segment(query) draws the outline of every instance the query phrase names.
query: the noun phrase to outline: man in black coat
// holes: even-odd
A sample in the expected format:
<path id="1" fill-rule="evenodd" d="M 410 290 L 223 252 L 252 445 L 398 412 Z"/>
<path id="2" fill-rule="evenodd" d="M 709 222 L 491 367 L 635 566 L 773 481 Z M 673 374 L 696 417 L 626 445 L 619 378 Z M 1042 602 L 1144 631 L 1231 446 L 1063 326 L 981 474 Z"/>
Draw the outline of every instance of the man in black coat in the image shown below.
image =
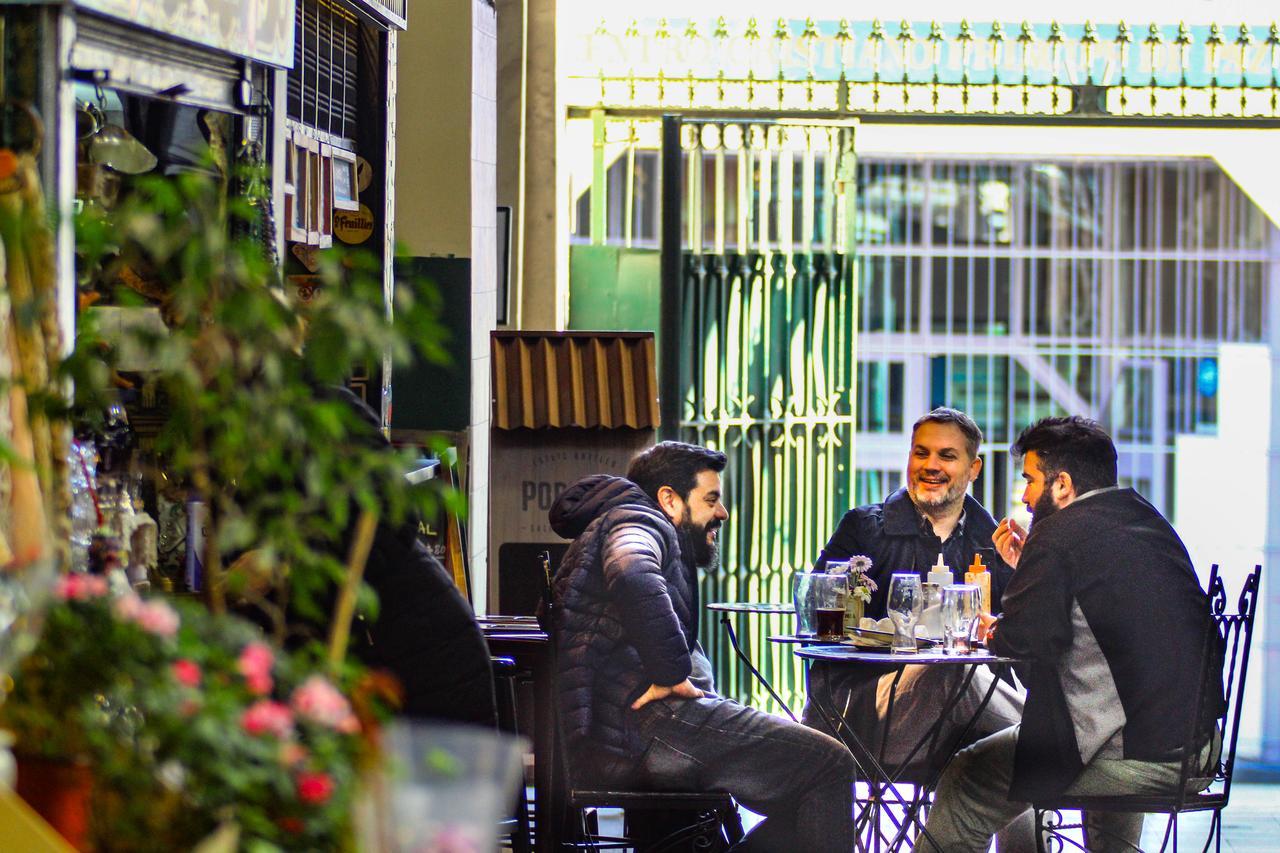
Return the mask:
<path id="1" fill-rule="evenodd" d="M 379 607 L 376 619 L 357 618 L 352 628 L 352 652 L 370 667 L 393 675 L 401 688 L 399 714 L 416 719 L 466 723 L 493 728 L 498 720 L 489 650 L 471 606 L 458 589 L 449 573 L 418 538 L 416 517 L 396 526 L 380 520 L 366 562 L 364 580 L 378 596 Z M 391 450 L 375 412 L 347 388 L 323 386 L 316 391 L 320 398 L 345 402 L 355 415 L 346 441 L 369 448 Z M 342 553 L 346 552 L 352 530 L 342 540 Z"/>
<path id="2" fill-rule="evenodd" d="M 866 608 L 867 617 L 883 618 L 892 573 L 916 572 L 923 580 L 940 555 L 951 570 L 953 583 L 964 583 L 964 572 L 977 554 L 991 573 L 992 611 L 999 612 L 1003 590 L 1013 571 L 996 553 L 992 540 L 997 523 L 967 490 L 982 468 L 980 427 L 965 413 L 949 408 L 937 408 L 915 421 L 906 471 L 907 484 L 880 503 L 848 510 L 815 563 L 815 571 L 822 571 L 828 562 L 861 555 L 871 559 L 870 576 L 877 586 Z M 906 666 L 901 675 L 817 664 L 810 669 L 809 694 L 803 717 L 806 723 L 826 729 L 826 723 L 814 707 L 813 696 L 830 697 L 829 705 L 846 709 L 845 720 L 866 744 L 879 745 L 892 700 L 892 729 L 887 735 L 884 757 L 891 766 L 906 760 L 937 720 L 939 706 L 959 688 L 964 675 L 960 667 Z M 972 734 L 979 737 L 1002 730 L 1019 721 L 1024 701 L 1020 690 L 1000 681 L 986 706 L 978 713 L 994 675 L 984 668 L 978 672 L 954 705 L 949 724 L 942 732 L 939 744 L 954 740 L 977 714 Z M 1007 850 L 1033 843 L 1025 825 L 1022 839 L 1002 838 L 1002 849 Z"/>
<path id="3" fill-rule="evenodd" d="M 1186 733 L 1201 731 L 1197 757 L 1208 768 L 1217 748 L 1213 720 L 1221 708 L 1221 659 L 1212 660 L 1218 676 L 1201 685 L 1210 620 L 1207 600 L 1182 541 L 1160 513 L 1132 489 L 1117 486 L 1117 453 L 1109 436 L 1095 421 L 1073 417 L 1047 418 L 1025 429 L 1010 451 L 1023 458 L 1024 502 L 1034 515 L 1030 534 L 1002 520 L 994 541 L 1016 572 L 1005 594 L 1003 616 L 986 622 L 991 651 L 1023 660 L 1028 697 L 1022 724 L 989 736 L 960 753 L 944 774 L 926 827 L 935 847 L 947 853 L 987 850 L 991 834 L 1037 801 L 1050 801 L 1064 794 L 1082 796 L 1172 794 L 1180 778 Z M 1090 816 L 1087 847 L 1094 851 L 1137 849 L 1142 815 L 1099 814 Z M 1195 720 L 1200 689 L 1206 690 L 1205 719 Z"/>
<path id="4" fill-rule="evenodd" d="M 559 535 L 574 539 L 554 578 L 557 697 L 573 775 L 596 784 L 648 789 L 725 791 L 766 818 L 747 838 L 747 850 L 846 852 L 853 847 L 852 804 L 853 759 L 843 745 L 827 735 L 715 695 L 710 666 L 698 642 L 697 568 L 714 566 L 719 528 L 728 515 L 721 500 L 720 473 L 726 465 L 724 453 L 677 442 L 663 442 L 636 457 L 625 479 L 603 475 L 586 478 L 563 492 L 550 511 L 551 526 Z"/>

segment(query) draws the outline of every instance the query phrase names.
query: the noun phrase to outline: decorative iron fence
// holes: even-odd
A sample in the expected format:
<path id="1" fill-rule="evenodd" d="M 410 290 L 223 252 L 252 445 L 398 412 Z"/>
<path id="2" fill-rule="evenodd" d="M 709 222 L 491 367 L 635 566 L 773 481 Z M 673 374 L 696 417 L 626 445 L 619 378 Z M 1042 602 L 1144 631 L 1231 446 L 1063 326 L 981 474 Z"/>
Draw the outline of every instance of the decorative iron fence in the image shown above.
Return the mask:
<path id="1" fill-rule="evenodd" d="M 723 539 L 720 569 L 701 578 L 702 601 L 788 601 L 792 573 L 806 570 L 829 534 L 831 520 L 852 500 L 854 479 L 857 306 L 853 270 L 844 253 L 851 222 L 845 211 L 854 196 L 853 127 L 835 125 L 786 125 L 767 122 L 690 122 L 681 127 L 685 166 L 680 385 L 684 389 L 679 427 L 684 439 L 723 450 L 730 457 L 724 484 L 731 517 Z M 789 703 L 795 701 L 801 685 L 790 647 L 769 644 L 767 635 L 793 629 L 789 617 L 739 617 L 769 621 L 739 628 L 751 655 Z M 701 632 L 718 667 L 719 689 L 765 707 L 771 704 L 767 692 L 737 665 L 718 625 L 711 624 Z"/>

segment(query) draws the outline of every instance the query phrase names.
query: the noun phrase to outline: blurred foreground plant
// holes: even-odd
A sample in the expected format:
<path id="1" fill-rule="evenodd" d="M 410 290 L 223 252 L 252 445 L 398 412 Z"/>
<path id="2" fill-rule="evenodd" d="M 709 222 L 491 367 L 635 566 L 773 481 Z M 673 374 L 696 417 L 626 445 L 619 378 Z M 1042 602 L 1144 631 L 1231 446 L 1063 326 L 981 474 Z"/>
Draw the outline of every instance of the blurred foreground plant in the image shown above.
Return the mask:
<path id="1" fill-rule="evenodd" d="M 271 572 L 271 594 L 256 601 L 271 615 L 277 638 L 283 637 L 288 608 L 321 622 L 327 592 L 346 578 L 345 560 L 356 517 L 362 513 L 394 525 L 416 513 L 433 514 L 440 494 L 410 487 L 403 477 L 410 456 L 350 438 L 368 427 L 351 405 L 318 390 L 341 383 L 356 365 L 378 370 L 385 356 L 395 365 L 417 357 L 443 359 L 446 333 L 437 320 L 434 290 L 397 288 L 394 312 L 386 309 L 381 263 L 368 254 L 331 249 L 318 254 L 320 284 L 307 302 L 287 296 L 277 270 L 254 239 L 233 237 L 258 214 L 249 200 L 225 198 L 221 185 L 202 174 L 185 174 L 168 177 L 143 177 L 112 211 L 88 207 L 77 223 L 77 247 L 85 271 L 117 286 L 116 301 L 140 303 L 139 291 L 158 304 L 167 329 L 162 335 L 135 327 L 129 345 L 141 348 L 152 362 L 145 379 L 154 385 L 166 415 L 155 444 L 168 476 L 189 484 L 210 507 L 203 561 L 207 599 L 215 613 L 224 608 L 227 559 L 249 551 Z M 457 494 L 444 494 L 455 512 L 462 510 Z M 254 588 L 229 591 L 254 596 Z"/>
<path id="2" fill-rule="evenodd" d="M 141 598 L 131 592 L 110 596 L 104 578 L 70 574 L 61 579 L 39 643 L 16 671 L 13 691 L 0 710 L 0 721 L 15 733 L 23 749 L 51 759 L 79 756 L 93 771 L 89 837 L 98 850 L 189 849 L 223 825 L 239 835 L 241 849 L 333 849 L 348 846 L 358 771 L 371 752 L 375 719 L 356 715 L 368 702 L 351 702 L 341 688 L 366 692 L 368 684 L 351 668 L 326 676 L 314 656 L 284 654 L 265 643 L 256 627 L 230 615 L 214 616 L 197 602 Z"/>

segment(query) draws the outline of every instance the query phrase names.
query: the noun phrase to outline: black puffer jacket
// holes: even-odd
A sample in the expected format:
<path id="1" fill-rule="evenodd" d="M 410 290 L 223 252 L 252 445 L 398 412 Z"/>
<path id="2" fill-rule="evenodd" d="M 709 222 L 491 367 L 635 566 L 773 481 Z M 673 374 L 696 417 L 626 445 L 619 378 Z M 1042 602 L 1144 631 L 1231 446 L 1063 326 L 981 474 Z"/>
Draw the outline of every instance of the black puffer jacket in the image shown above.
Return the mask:
<path id="1" fill-rule="evenodd" d="M 639 748 L 628 727 L 630 704 L 652 684 L 674 686 L 698 671 L 697 687 L 711 689 L 696 641 L 698 608 L 695 568 L 685 559 L 677 531 L 657 505 L 635 483 L 616 477 L 600 475 L 580 480 L 559 497 L 549 512 L 550 525 L 561 536 L 574 539 L 554 578 L 553 593 L 557 615 L 553 629 L 557 652 L 557 693 L 564 735 L 572 749 L 598 748 L 623 757 L 635 756 Z"/>

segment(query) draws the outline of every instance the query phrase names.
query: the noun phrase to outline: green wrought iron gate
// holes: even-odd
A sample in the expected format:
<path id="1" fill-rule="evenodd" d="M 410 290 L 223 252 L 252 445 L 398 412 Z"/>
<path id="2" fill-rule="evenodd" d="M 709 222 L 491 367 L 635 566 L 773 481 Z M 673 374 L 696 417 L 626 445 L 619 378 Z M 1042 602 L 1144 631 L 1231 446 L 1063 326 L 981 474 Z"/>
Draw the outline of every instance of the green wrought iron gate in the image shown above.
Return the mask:
<path id="1" fill-rule="evenodd" d="M 701 578 L 702 601 L 789 601 L 792 573 L 807 569 L 854 495 L 857 306 L 854 267 L 850 258 L 856 178 L 853 125 L 746 121 L 685 120 L 666 117 L 663 139 L 663 345 L 667 435 L 723 450 L 729 457 L 725 494 L 730 516 L 722 538 L 720 569 Z M 790 617 L 739 616 L 738 632 L 749 655 L 790 704 L 798 698 L 799 672 L 790 647 L 768 643 L 769 634 L 792 630 Z M 772 700 L 735 659 L 720 626 L 708 618 L 702 630 L 723 693 L 767 707 Z"/>

